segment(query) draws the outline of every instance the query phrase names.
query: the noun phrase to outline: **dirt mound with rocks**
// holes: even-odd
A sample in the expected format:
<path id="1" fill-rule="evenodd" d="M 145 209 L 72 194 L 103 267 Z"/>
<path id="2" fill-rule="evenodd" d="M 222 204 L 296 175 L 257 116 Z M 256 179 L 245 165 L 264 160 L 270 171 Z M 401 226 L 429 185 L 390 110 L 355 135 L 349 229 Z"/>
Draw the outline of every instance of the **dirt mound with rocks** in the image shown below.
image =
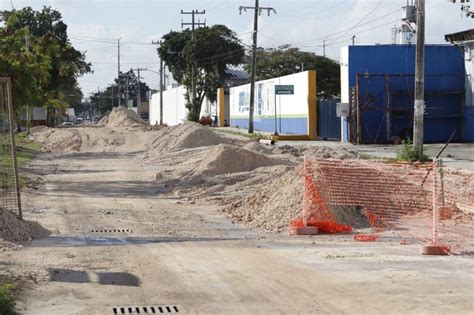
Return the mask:
<path id="1" fill-rule="evenodd" d="M 151 160 L 160 158 L 163 153 L 180 151 L 183 150 L 216 145 L 230 142 L 227 139 L 217 134 L 208 127 L 203 126 L 200 124 L 192 122 L 188 122 L 175 126 L 164 128 L 159 131 L 159 135 L 153 142 L 149 150 L 145 155 L 145 158 Z"/>
<path id="2" fill-rule="evenodd" d="M 264 184 L 256 192 L 222 207 L 222 211 L 226 212 L 232 218 L 255 227 L 271 232 L 289 232 L 290 223 L 295 219 L 300 217 L 302 212 L 304 183 L 301 166 L 293 167 L 282 175 L 275 174 L 276 180 L 271 180 Z M 354 228 L 368 228 L 370 225 L 362 209 L 357 207 L 343 206 L 330 206 L 329 209 L 337 223 L 350 225 Z"/>
<path id="3" fill-rule="evenodd" d="M 2 239 L 9 242 L 20 243 L 28 242 L 34 239 L 48 236 L 51 233 L 36 222 L 22 221 L 14 214 L 0 207 L 0 239 Z"/>
<path id="4" fill-rule="evenodd" d="M 300 215 L 302 203 L 304 181 L 301 175 L 301 167 L 294 167 L 289 171 L 277 179 L 261 187 L 257 192 L 237 201 L 223 207 L 221 210 L 227 213 L 233 218 L 239 221 L 250 224 L 252 226 L 271 232 L 287 232 L 291 221 Z"/>
<path id="5" fill-rule="evenodd" d="M 50 128 L 40 129 L 39 131 L 31 133 L 28 139 L 37 141 L 43 143 L 43 149 L 48 152 L 61 153 L 77 152 L 81 150 L 82 141 L 81 137 L 78 131 L 74 129 L 70 129 L 62 128 L 58 129 Z"/>
<path id="6" fill-rule="evenodd" d="M 116 107 L 112 110 L 108 116 L 104 116 L 99 122 L 100 125 L 107 127 L 141 127 L 146 125 L 146 122 L 141 119 L 138 114 L 133 111 L 122 106 L 120 107 Z"/>
<path id="7" fill-rule="evenodd" d="M 265 154 L 272 154 L 273 152 L 273 147 L 268 145 L 260 144 L 261 143 L 254 141 L 250 141 L 252 142 L 249 142 L 245 145 L 243 147 L 248 150 L 257 152 Z"/>
<path id="8" fill-rule="evenodd" d="M 303 156 L 323 158 L 348 159 L 357 158 L 357 153 L 343 148 L 332 148 L 325 146 L 305 146 L 297 147 L 286 145 L 278 147 L 282 154 L 290 154 L 296 157 L 303 157 Z"/>
<path id="9" fill-rule="evenodd" d="M 262 154 L 239 147 L 226 144 L 219 144 L 207 152 L 203 160 L 196 168 L 196 174 L 215 175 L 242 172 L 247 172 L 263 166 L 271 166 L 281 164 L 285 164 L 285 162 L 277 160 Z"/>

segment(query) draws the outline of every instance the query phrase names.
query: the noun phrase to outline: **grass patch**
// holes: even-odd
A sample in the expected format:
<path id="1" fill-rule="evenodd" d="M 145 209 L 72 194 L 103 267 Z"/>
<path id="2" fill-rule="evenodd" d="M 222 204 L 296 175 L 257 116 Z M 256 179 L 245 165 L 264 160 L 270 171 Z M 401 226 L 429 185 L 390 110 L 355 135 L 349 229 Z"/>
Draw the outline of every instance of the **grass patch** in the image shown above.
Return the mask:
<path id="1" fill-rule="evenodd" d="M 42 146 L 41 143 L 35 141 L 31 141 L 27 139 L 27 134 L 24 132 L 16 134 L 15 138 L 16 144 L 16 148 L 17 164 L 19 168 L 27 164 L 38 154 L 39 154 Z M 2 160 L 0 164 L 4 170 L 8 170 L 12 168 L 12 162 L 10 156 L 7 157 L 3 154 L 10 154 L 3 151 L 3 148 L 0 144 L 0 157 Z M 0 186 L 4 187 L 12 185 L 11 180 L 11 173 L 7 171 L 7 173 L 0 173 Z M 26 177 L 20 174 L 19 179 L 20 188 L 22 188 L 26 185 L 27 179 Z M 9 139 L 7 136 L 2 136 L 7 139 L 2 139 L 1 143 L 8 143 Z"/>
<path id="2" fill-rule="evenodd" d="M 0 283 L 0 314 L 5 315 L 9 315 L 14 314 L 15 301 L 14 300 L 12 292 L 14 285 L 10 283 Z"/>
<path id="3" fill-rule="evenodd" d="M 418 161 L 422 162 L 426 162 L 430 160 L 429 159 L 426 155 L 421 154 L 421 155 L 417 152 L 411 142 L 411 141 L 404 140 L 403 143 L 402 147 L 397 153 L 397 160 L 399 161 L 414 162 Z"/>

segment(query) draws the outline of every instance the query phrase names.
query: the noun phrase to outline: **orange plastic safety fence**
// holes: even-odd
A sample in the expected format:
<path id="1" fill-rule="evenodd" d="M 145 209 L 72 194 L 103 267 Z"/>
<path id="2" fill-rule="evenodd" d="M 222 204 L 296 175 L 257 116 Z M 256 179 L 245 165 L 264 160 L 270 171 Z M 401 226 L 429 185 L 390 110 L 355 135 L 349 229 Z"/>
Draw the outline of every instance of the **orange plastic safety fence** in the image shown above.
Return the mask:
<path id="1" fill-rule="evenodd" d="M 474 228 L 471 220 L 459 212 L 453 213 L 452 200 L 445 202 L 441 169 L 434 163 L 417 165 L 399 164 L 390 164 L 382 161 L 366 160 L 345 160 L 323 159 L 305 157 L 303 170 L 304 182 L 303 210 L 301 217 L 290 223 L 290 230 L 294 232 L 297 227 L 316 226 L 321 233 L 344 233 L 351 232 L 353 228 L 371 228 L 372 234 L 362 233 L 353 238 L 358 241 L 377 241 L 380 235 L 389 231 L 399 236 L 404 240 L 414 240 L 436 244 L 448 244 L 460 252 L 474 248 Z"/>

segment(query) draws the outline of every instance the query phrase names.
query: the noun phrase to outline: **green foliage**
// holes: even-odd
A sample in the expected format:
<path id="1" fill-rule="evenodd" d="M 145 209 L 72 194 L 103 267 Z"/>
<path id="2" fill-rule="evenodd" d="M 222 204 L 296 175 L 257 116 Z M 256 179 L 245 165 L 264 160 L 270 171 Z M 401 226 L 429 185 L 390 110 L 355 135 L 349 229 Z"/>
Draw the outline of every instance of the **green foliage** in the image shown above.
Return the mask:
<path id="1" fill-rule="evenodd" d="M 77 82 L 78 77 L 91 71 L 90 64 L 85 61 L 85 54 L 73 48 L 67 36 L 67 26 L 62 20 L 61 13 L 49 7 L 45 7 L 40 11 L 34 11 L 30 6 L 20 10 L 6 11 L 1 11 L 0 15 L 5 22 L 4 26 L 0 27 L 0 75 L 11 77 L 13 85 L 13 101 L 17 112 L 36 106 L 49 106 L 49 113 L 53 113 L 53 108 L 63 110 L 70 106 L 70 102 L 76 101 L 79 96 Z"/>
<path id="2" fill-rule="evenodd" d="M 111 111 L 113 106 L 114 107 L 118 106 L 118 82 L 122 85 L 121 94 L 124 94 L 124 89 L 128 78 L 128 83 L 129 99 L 134 101 L 134 106 L 137 106 L 137 90 L 140 85 L 140 94 L 142 102 L 147 101 L 147 92 L 151 90 L 146 83 L 142 82 L 138 86 L 138 77 L 132 69 L 127 72 L 123 73 L 123 72 L 120 73 L 120 77 L 114 79 L 114 84 L 108 86 L 105 90 L 94 93 L 91 97 L 91 102 L 97 105 L 96 107 L 100 113 L 104 114 L 108 111 Z M 122 98 L 122 105 L 126 105 L 123 96 Z"/>
<path id="3" fill-rule="evenodd" d="M 193 111 L 189 111 L 187 115 L 187 120 L 190 121 L 198 122 L 199 120 L 199 113 L 197 114 Z"/>
<path id="4" fill-rule="evenodd" d="M 257 80 L 264 80 L 300 72 L 302 69 L 307 70 L 317 70 L 317 82 L 318 96 L 324 98 L 336 97 L 340 95 L 340 66 L 337 62 L 325 57 L 316 55 L 315 53 L 301 51 L 297 48 L 290 47 L 289 45 L 285 45 L 278 48 L 260 49 L 257 52 Z M 250 62 L 246 67 L 247 72 L 251 72 Z"/>
<path id="5" fill-rule="evenodd" d="M 15 304 L 14 299 L 12 293 L 12 289 L 15 287 L 11 284 L 7 283 L 4 283 L 0 284 L 0 314 L 5 315 L 15 314 L 14 313 L 14 308 Z"/>
<path id="6" fill-rule="evenodd" d="M 420 155 L 417 150 L 416 151 L 412 144 L 410 140 L 404 140 L 402 146 L 402 147 L 397 153 L 397 160 L 411 162 L 420 161 L 425 162 L 423 161 L 428 161 L 428 157 L 424 155 Z"/>
<path id="7" fill-rule="evenodd" d="M 245 52 L 238 40 L 235 33 L 223 25 L 215 25 L 211 27 L 205 27 L 195 30 L 194 36 L 190 30 L 185 30 L 181 32 L 171 32 L 163 36 L 163 42 L 158 51 L 159 56 L 163 59 L 177 81 L 186 87 L 187 92 L 185 96 L 188 102 L 190 113 L 187 117 L 194 121 L 198 121 L 203 99 L 206 97 L 211 101 L 217 100 L 217 89 L 223 85 L 224 81 L 224 74 L 227 65 L 237 65 L 242 62 Z M 192 99 L 193 72 L 195 76 L 195 100 Z"/>

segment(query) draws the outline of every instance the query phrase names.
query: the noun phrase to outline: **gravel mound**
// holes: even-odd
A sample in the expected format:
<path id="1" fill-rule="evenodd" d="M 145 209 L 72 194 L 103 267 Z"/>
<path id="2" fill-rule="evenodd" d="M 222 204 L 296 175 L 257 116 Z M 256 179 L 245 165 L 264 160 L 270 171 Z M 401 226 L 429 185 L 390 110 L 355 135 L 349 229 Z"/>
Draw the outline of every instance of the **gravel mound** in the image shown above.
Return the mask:
<path id="1" fill-rule="evenodd" d="M 207 152 L 205 157 L 196 169 L 196 174 L 216 175 L 240 172 L 247 172 L 263 166 L 271 166 L 279 164 L 285 164 L 284 162 L 266 156 L 262 154 L 239 147 L 225 144 L 219 144 Z"/>
<path id="2" fill-rule="evenodd" d="M 20 242 L 18 243 L 28 242 L 36 238 L 46 237 L 50 234 L 49 231 L 44 228 L 36 222 L 23 221 L 19 220 L 17 216 L 9 211 L 7 211 L 0 207 L 0 239 L 11 242 Z"/>
<path id="3" fill-rule="evenodd" d="M 141 119 L 134 111 L 121 106 L 122 107 L 115 107 L 111 112 L 108 117 L 104 117 L 99 122 L 102 126 L 102 124 L 107 127 L 138 127 L 145 126 L 146 122 Z"/>
<path id="4" fill-rule="evenodd" d="M 291 170 L 279 178 L 260 188 L 257 192 L 237 201 L 225 206 L 222 210 L 235 219 L 266 231 L 275 232 L 283 232 L 288 231 L 290 222 L 299 216 L 302 208 L 303 186 L 304 182 L 301 173 L 301 167 L 293 167 Z"/>

